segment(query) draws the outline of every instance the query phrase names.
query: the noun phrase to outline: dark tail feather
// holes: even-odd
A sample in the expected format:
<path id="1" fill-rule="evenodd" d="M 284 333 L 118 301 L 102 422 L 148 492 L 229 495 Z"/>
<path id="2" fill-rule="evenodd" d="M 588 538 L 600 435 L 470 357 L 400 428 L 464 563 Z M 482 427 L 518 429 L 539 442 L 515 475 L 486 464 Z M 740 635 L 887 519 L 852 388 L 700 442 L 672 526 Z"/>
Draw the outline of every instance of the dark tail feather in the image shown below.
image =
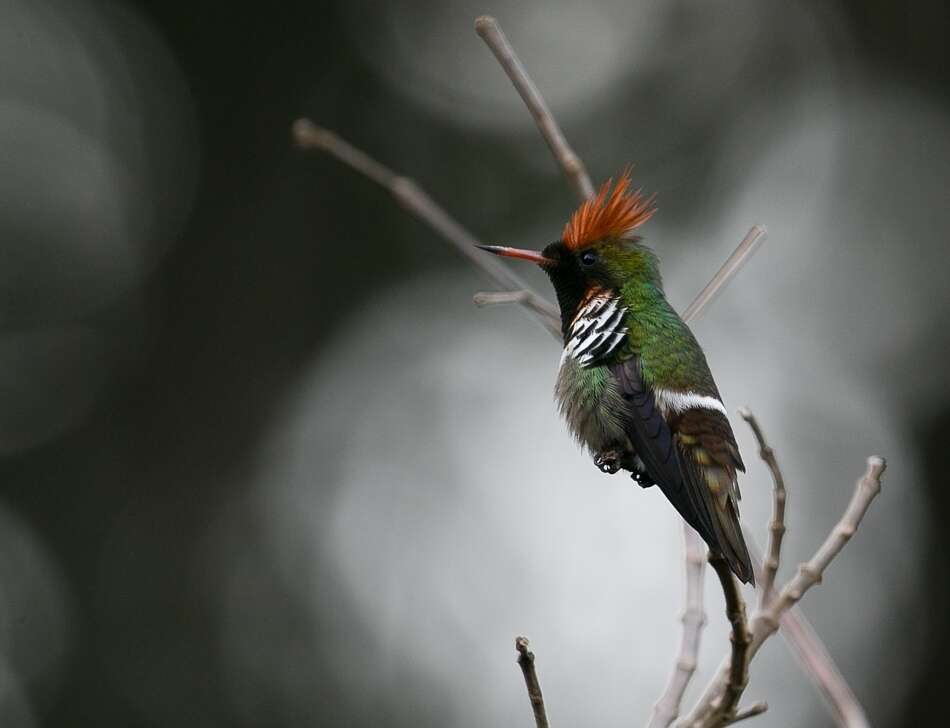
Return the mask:
<path id="1" fill-rule="evenodd" d="M 723 556 L 738 579 L 745 584 L 755 585 L 754 571 L 739 521 L 738 512 L 732 493 L 732 483 L 726 471 L 721 471 L 719 495 L 711 490 L 706 480 L 707 474 L 702 466 L 695 464 L 688 455 L 680 458 L 684 470 L 685 488 L 690 503 L 687 509 L 682 508 L 682 503 L 673 502 L 688 523 L 694 527 L 710 548 Z"/>
<path id="2" fill-rule="evenodd" d="M 710 547 L 719 552 L 727 561 L 732 571 L 741 582 L 755 586 L 755 579 L 752 564 L 733 502 L 729 499 L 725 513 L 718 509 L 714 522 L 717 533 L 716 544 L 709 543 Z"/>

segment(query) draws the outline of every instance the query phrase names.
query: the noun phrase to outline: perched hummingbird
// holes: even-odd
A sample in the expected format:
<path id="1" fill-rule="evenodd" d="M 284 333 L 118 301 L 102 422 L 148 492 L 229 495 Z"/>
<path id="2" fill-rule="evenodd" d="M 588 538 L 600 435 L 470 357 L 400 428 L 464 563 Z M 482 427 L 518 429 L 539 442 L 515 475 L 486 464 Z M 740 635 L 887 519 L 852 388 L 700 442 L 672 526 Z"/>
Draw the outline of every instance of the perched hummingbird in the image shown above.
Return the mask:
<path id="1" fill-rule="evenodd" d="M 478 246 L 494 254 L 533 261 L 543 269 L 553 284 L 560 309 L 563 349 L 555 392 L 560 411 L 576 439 L 591 452 L 596 466 L 607 474 L 626 469 L 643 488 L 657 484 L 669 501 L 714 551 L 723 555 L 740 581 L 754 583 L 753 571 L 739 523 L 737 471 L 745 470 L 726 412 L 703 352 L 689 328 L 665 298 L 656 255 L 632 232 L 654 214 L 653 198 L 645 199 L 639 190 L 630 192 L 629 172 L 625 172 L 614 187 L 609 179 L 594 198 L 583 203 L 572 215 L 560 238 L 539 252 L 501 246 Z"/>

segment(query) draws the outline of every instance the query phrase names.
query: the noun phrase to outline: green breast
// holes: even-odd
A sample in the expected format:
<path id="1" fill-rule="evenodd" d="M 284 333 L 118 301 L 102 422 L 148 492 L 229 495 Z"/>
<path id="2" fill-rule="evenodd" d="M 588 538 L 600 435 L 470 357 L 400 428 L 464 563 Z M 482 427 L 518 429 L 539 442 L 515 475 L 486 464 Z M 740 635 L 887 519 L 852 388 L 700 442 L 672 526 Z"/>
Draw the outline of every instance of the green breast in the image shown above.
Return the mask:
<path id="1" fill-rule="evenodd" d="M 625 437 L 621 420 L 624 404 L 619 388 L 607 366 L 583 367 L 570 357 L 564 357 L 558 374 L 555 395 L 560 411 L 576 439 L 595 453 L 611 443 L 622 442 Z"/>

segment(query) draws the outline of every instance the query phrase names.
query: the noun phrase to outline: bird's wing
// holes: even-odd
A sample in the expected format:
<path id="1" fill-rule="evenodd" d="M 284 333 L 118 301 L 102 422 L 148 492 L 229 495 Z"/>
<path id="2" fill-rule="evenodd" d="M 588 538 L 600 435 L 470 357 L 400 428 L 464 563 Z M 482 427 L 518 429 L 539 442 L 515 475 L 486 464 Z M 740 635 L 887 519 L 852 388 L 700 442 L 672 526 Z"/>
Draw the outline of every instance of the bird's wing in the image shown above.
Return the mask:
<path id="1" fill-rule="evenodd" d="M 701 536 L 709 546 L 722 554 L 738 577 L 745 582 L 754 582 L 751 564 L 738 521 L 736 471 L 742 467 L 728 421 L 722 414 L 712 410 L 686 410 L 677 422 L 676 434 L 657 404 L 653 391 L 642 379 L 639 357 L 634 356 L 611 367 L 628 407 L 624 420 L 625 431 L 650 476 L 681 515 Z"/>

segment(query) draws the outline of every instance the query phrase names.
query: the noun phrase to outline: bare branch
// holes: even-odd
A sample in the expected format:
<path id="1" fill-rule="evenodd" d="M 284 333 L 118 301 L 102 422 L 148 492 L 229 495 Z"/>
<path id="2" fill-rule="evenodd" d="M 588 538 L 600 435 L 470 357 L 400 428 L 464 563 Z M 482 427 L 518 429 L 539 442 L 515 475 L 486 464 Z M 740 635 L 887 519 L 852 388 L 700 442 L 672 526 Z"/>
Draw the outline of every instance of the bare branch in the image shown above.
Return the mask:
<path id="1" fill-rule="evenodd" d="M 524 289 L 515 291 L 479 292 L 473 295 L 473 301 L 477 307 L 486 307 L 509 304 L 519 304 L 541 316 L 547 317 L 550 312 L 550 305 L 548 301 L 533 291 Z M 556 331 L 549 327 L 559 340 L 561 335 L 560 326 L 558 323 Z"/>
<path id="2" fill-rule="evenodd" d="M 752 621 L 752 641 L 749 647 L 748 658 L 750 662 L 761 646 L 778 628 L 782 615 L 798 602 L 810 588 L 820 581 L 828 566 L 840 552 L 856 531 L 872 501 L 881 492 L 881 478 L 887 463 L 878 456 L 868 457 L 866 473 L 857 482 L 853 496 L 843 516 L 810 561 L 800 567 L 799 573 L 788 582 L 776 598 L 772 600 L 768 610 L 759 613 Z M 722 694 L 728 678 L 730 658 L 726 657 L 690 713 L 679 725 L 686 726 L 703 725 L 700 721 L 709 713 L 714 703 Z"/>
<path id="3" fill-rule="evenodd" d="M 532 290 L 523 279 L 497 260 L 481 252 L 475 246 L 480 242 L 444 210 L 421 188 L 410 179 L 397 174 L 332 132 L 316 125 L 308 119 L 299 119 L 293 124 L 292 133 L 295 143 L 302 149 L 324 151 L 389 191 L 399 204 L 436 231 L 474 265 L 485 273 L 500 289 L 514 289 L 530 292 L 530 303 L 526 300 L 520 302 L 539 319 L 546 329 L 560 340 L 560 318 L 554 305 Z"/>
<path id="4" fill-rule="evenodd" d="M 486 15 L 475 19 L 475 30 L 491 50 L 506 73 L 527 107 L 556 160 L 559 164 L 580 198 L 585 199 L 592 197 L 594 193 L 593 185 L 582 161 L 571 148 L 543 98 L 501 29 L 496 19 Z"/>
<path id="5" fill-rule="evenodd" d="M 870 724 L 863 708 L 821 640 L 799 607 L 795 605 L 780 616 L 780 633 L 787 643 L 801 666 L 827 704 L 837 724 L 843 728 L 870 728 Z"/>
<path id="6" fill-rule="evenodd" d="M 749 646 L 751 642 L 751 636 L 746 618 L 745 604 L 737 582 L 725 558 L 714 552 L 710 552 L 709 561 L 720 581 L 725 598 L 727 617 L 733 629 L 730 636 L 731 646 L 731 654 L 725 684 L 711 711 L 698 725 L 703 727 L 716 728 L 734 721 L 739 700 L 748 682 Z"/>
<path id="7" fill-rule="evenodd" d="M 685 606 L 682 616 L 683 625 L 680 650 L 665 690 L 656 703 L 647 728 L 666 728 L 678 717 L 683 695 L 697 667 L 702 629 L 706 622 L 706 616 L 703 605 L 703 581 L 705 561 L 705 548 L 700 536 L 684 521 L 683 526 L 684 538 L 686 587 Z"/>
<path id="8" fill-rule="evenodd" d="M 760 701 L 747 708 L 737 712 L 735 716 L 728 724 L 734 724 L 749 718 L 757 716 L 767 711 L 768 707 L 767 703 L 763 701 Z"/>
<path id="9" fill-rule="evenodd" d="M 739 409 L 739 414 L 751 428 L 759 446 L 759 454 L 770 470 L 773 482 L 773 506 L 772 519 L 769 525 L 769 534 L 768 551 L 763 564 L 760 589 L 759 610 L 765 609 L 772 598 L 773 585 L 780 563 L 782 541 L 786 530 L 785 519 L 786 490 L 783 476 L 773 450 L 768 444 L 756 418 L 749 409 L 744 407 Z"/>
<path id="10" fill-rule="evenodd" d="M 747 234 L 713 277 L 687 308 L 682 315 L 683 320 L 688 322 L 698 317 L 714 298 L 731 280 L 758 249 L 767 236 L 767 231 L 765 227 L 756 225 L 751 228 Z"/>
<path id="11" fill-rule="evenodd" d="M 527 638 L 521 636 L 516 638 L 515 645 L 519 655 L 518 662 L 524 677 L 536 724 L 536 728 L 549 728 L 543 697 L 535 667 L 535 656 L 529 649 L 529 642 Z"/>
<path id="12" fill-rule="evenodd" d="M 837 724 L 843 728 L 869 728 L 869 722 L 862 706 L 845 679 L 833 658 L 803 612 L 795 605 L 780 616 L 780 633 L 797 661 L 826 703 Z M 742 408 L 739 413 L 750 425 L 760 447 L 760 455 L 769 467 L 773 481 L 773 515 L 770 529 L 769 558 L 774 560 L 776 570 L 780 557 L 781 541 L 784 530 L 775 527 L 776 523 L 784 523 L 785 491 L 784 479 L 772 450 L 768 445 L 756 419 L 748 409 Z M 774 569 L 770 580 L 766 579 L 762 555 L 751 532 L 746 532 L 746 540 L 760 590 L 760 612 L 776 595 L 774 588 Z"/>
<path id="13" fill-rule="evenodd" d="M 824 571 L 855 533 L 872 501 L 881 491 L 881 477 L 887 465 L 883 458 L 873 456 L 867 459 L 867 468 L 863 477 L 857 482 L 854 494 L 840 522 L 832 531 L 810 561 L 800 566 L 797 575 L 788 582 L 770 606 L 768 611 L 756 620 L 762 624 L 755 628 L 765 636 L 774 632 L 777 627 L 778 618 L 793 605 L 798 602 L 811 587 L 821 582 Z"/>

